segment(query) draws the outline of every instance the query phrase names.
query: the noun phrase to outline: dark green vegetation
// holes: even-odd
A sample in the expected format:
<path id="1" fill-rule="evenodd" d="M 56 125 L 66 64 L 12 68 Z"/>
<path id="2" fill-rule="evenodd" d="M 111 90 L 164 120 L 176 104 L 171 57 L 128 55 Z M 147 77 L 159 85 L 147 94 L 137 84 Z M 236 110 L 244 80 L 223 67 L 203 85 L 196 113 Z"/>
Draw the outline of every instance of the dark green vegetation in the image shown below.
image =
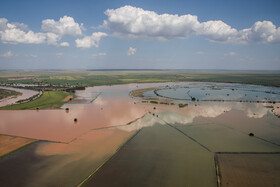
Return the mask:
<path id="1" fill-rule="evenodd" d="M 68 102 L 67 100 L 63 100 L 68 96 L 72 94 L 71 93 L 60 91 L 45 91 L 41 97 L 37 99 L 26 103 L 20 104 L 11 105 L 3 107 L 0 108 L 0 109 L 5 110 L 14 110 L 33 109 L 56 109 L 61 107 L 64 103 Z"/>
<path id="2" fill-rule="evenodd" d="M 22 94 L 20 93 L 12 90 L 2 89 L 0 88 L 0 100 L 11 96 L 17 96 Z"/>
<path id="3" fill-rule="evenodd" d="M 188 106 L 188 104 L 184 104 L 180 103 L 178 106 L 181 108 Z"/>
<path id="4" fill-rule="evenodd" d="M 280 72 L 269 72 L 237 71 L 36 71 L 32 72 L 20 71 L 15 72 L 7 71 L 2 71 L 0 77 L 0 83 L 18 83 L 41 84 L 64 85 L 88 86 L 109 85 L 133 83 L 156 82 L 164 82 L 173 81 L 177 82 L 184 81 L 194 81 L 217 82 L 226 82 L 250 84 L 254 84 L 280 87 Z"/>

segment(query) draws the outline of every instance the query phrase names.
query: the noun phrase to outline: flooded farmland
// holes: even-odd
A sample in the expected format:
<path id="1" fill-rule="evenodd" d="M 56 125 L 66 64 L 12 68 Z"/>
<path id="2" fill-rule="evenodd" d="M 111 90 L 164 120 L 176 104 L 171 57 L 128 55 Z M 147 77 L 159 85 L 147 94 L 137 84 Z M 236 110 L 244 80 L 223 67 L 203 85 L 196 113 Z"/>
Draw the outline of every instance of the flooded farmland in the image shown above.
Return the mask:
<path id="1" fill-rule="evenodd" d="M 245 160 L 252 167 L 258 166 L 259 170 L 265 167 L 264 171 L 271 169 L 273 164 L 266 164 L 265 160 L 273 158 L 272 162 L 279 162 L 280 148 L 280 118 L 273 111 L 280 101 L 280 88 L 275 88 L 251 85 L 216 83 L 155 83 L 89 87 L 76 92 L 76 98 L 58 110 L 1 110 L 0 134 L 6 136 L 31 139 L 33 143 L 5 156 L 0 159 L 0 182 L 6 186 L 143 186 L 229 186 L 237 171 L 239 166 L 230 164 L 228 160 Z M 141 97 L 134 97 L 130 91 L 154 87 L 144 92 Z M 280 175 L 279 163 L 273 170 L 273 175 Z M 273 184 L 280 185 L 279 180 L 273 180 Z M 233 174 L 228 170 L 235 167 Z M 259 154 L 268 155 L 263 157 Z"/>

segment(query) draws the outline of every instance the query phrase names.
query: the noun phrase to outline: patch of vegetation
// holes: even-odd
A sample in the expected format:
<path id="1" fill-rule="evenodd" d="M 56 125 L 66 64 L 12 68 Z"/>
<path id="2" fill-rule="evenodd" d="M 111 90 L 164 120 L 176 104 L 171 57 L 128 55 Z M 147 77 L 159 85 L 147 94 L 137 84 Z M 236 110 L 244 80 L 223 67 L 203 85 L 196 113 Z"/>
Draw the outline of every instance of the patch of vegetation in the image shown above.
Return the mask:
<path id="1" fill-rule="evenodd" d="M 25 103 L 36 99 L 40 97 L 41 95 L 41 93 L 37 93 L 39 94 L 36 94 L 29 98 L 21 100 L 16 101 L 16 103 Z"/>
<path id="2" fill-rule="evenodd" d="M 20 104 L 11 105 L 3 107 L 0 108 L 2 110 L 15 110 L 34 109 L 57 109 L 61 107 L 64 103 L 69 102 L 64 100 L 67 96 L 72 95 L 72 93 L 65 92 L 61 91 L 45 91 L 42 96 L 37 99 L 34 100 L 26 103 Z"/>
<path id="3" fill-rule="evenodd" d="M 184 104 L 180 103 L 178 106 L 181 108 L 188 106 L 188 104 Z"/>
<path id="4" fill-rule="evenodd" d="M 150 103 L 154 104 L 158 104 L 158 102 L 156 101 L 150 101 Z"/>
<path id="5" fill-rule="evenodd" d="M 13 90 L 1 89 L 0 87 L 0 100 L 11 96 L 18 96 L 22 94 L 23 93 L 17 92 Z"/>
<path id="6" fill-rule="evenodd" d="M 270 108 L 275 108 L 272 106 L 265 106 L 263 107 Z"/>
<path id="7" fill-rule="evenodd" d="M 131 95 L 134 97 L 143 97 L 143 95 L 145 92 L 154 90 L 157 88 L 145 88 L 143 89 L 139 89 L 131 91 L 130 94 Z"/>

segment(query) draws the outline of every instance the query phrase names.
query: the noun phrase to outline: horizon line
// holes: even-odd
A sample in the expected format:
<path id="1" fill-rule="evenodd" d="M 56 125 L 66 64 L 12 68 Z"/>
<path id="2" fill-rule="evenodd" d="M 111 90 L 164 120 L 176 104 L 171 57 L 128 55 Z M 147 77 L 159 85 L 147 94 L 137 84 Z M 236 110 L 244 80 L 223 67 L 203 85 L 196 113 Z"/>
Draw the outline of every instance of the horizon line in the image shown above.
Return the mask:
<path id="1" fill-rule="evenodd" d="M 161 69 L 155 68 L 157 69 L 147 68 L 126 68 L 128 69 L 122 68 L 111 68 L 91 69 L 61 69 L 52 68 L 48 69 L 0 69 L 0 71 L 243 71 L 262 72 L 280 72 L 280 68 L 279 70 L 269 70 L 251 69 L 171 69 L 165 68 Z"/>

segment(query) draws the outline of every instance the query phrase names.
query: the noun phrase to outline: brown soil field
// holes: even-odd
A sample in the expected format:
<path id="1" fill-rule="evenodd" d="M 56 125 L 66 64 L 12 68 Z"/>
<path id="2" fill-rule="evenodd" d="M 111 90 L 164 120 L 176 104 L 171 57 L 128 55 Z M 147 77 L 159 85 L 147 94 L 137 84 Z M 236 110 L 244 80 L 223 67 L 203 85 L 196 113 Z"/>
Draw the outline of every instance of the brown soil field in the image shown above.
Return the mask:
<path id="1" fill-rule="evenodd" d="M 71 97 L 72 99 L 73 97 L 74 96 L 70 95 L 68 96 L 64 99 L 63 98 L 63 102 L 69 101 Z"/>
<path id="2" fill-rule="evenodd" d="M 250 186 L 254 187 L 273 186 L 280 186 L 280 161 L 279 163 L 280 158 L 280 154 L 218 154 L 218 159 L 221 176 L 221 186 L 234 187 L 246 187 Z"/>
<path id="3" fill-rule="evenodd" d="M 17 137 L 5 135 L 0 135 L 0 157 L 5 155 L 22 147 L 35 141 L 34 139 L 30 139 L 26 138 Z"/>
<path id="4" fill-rule="evenodd" d="M 143 88 L 145 89 L 140 89 L 134 90 L 130 92 L 130 95 L 134 97 L 143 97 L 143 93 L 145 93 L 145 92 L 154 90 L 157 88 Z"/>

